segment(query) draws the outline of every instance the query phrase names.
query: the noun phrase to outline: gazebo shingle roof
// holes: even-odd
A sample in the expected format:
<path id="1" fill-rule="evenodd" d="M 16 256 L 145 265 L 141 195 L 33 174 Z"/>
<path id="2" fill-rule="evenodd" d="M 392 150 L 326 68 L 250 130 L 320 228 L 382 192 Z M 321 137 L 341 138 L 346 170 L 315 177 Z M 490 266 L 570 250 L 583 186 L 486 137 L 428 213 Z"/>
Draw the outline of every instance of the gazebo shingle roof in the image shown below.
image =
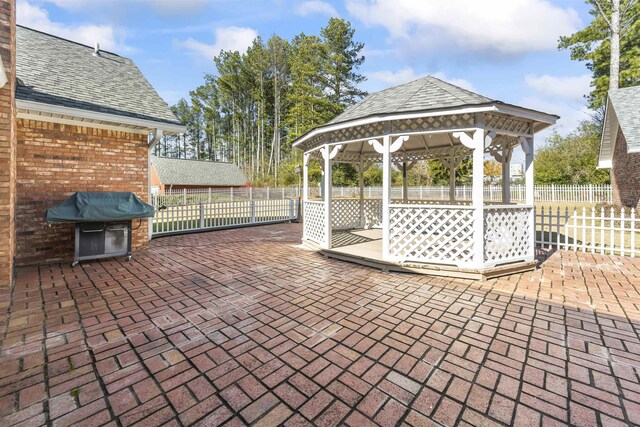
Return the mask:
<path id="1" fill-rule="evenodd" d="M 427 76 L 422 78 L 368 95 L 360 102 L 350 107 L 327 123 L 330 124 L 340 123 L 375 115 L 448 108 L 484 104 L 498 101 L 451 84 L 431 76 Z"/>
<path id="2" fill-rule="evenodd" d="M 163 185 L 169 185 L 209 186 L 214 187 L 241 186 L 245 185 L 248 181 L 238 166 L 230 163 L 199 160 L 171 158 L 167 158 L 152 156 L 152 162 Z"/>
<path id="3" fill-rule="evenodd" d="M 180 124 L 167 104 L 158 94 L 131 60 L 109 52 L 101 51 L 98 56 L 93 56 L 94 48 L 21 26 L 16 27 L 16 71 L 18 82 L 16 92 L 16 99 L 140 119 L 173 124 Z"/>

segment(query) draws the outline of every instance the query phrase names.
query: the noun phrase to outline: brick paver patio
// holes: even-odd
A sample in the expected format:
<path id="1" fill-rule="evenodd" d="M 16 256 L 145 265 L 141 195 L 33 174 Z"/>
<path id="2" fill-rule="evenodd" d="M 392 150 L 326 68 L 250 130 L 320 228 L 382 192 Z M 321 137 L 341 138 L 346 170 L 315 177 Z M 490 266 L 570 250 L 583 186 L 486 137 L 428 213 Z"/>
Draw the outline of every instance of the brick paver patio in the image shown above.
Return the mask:
<path id="1" fill-rule="evenodd" d="M 640 260 L 564 252 L 553 253 L 537 271 L 483 283 L 403 274 L 392 274 L 333 260 L 297 247 L 301 227 L 291 224 L 268 226 L 164 238 L 153 241 L 149 250 L 136 253 L 132 261 L 115 260 L 85 263 L 75 269 L 63 264 L 20 269 L 15 289 L 0 291 L 1 324 L 0 397 L 0 425 L 80 424 L 141 425 L 337 425 L 479 425 L 508 424 L 545 426 L 563 424 L 616 426 L 640 422 Z"/>

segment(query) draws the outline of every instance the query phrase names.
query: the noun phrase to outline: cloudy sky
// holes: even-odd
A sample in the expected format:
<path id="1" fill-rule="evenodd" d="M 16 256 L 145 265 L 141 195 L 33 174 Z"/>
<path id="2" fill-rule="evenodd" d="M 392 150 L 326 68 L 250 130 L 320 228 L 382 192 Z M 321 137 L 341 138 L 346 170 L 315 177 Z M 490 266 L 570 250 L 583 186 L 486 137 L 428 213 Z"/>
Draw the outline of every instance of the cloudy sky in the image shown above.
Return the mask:
<path id="1" fill-rule="evenodd" d="M 356 27 L 356 39 L 365 43 L 366 61 L 362 71 L 368 78 L 364 89 L 374 91 L 430 74 L 496 99 L 561 115 L 558 131 L 565 134 L 587 116 L 584 97 L 589 89 L 589 74 L 583 64 L 570 61 L 568 51 L 559 52 L 556 47 L 559 35 L 569 35 L 589 22 L 588 10 L 581 0 L 309 0 L 18 0 L 17 23 L 90 45 L 99 42 L 102 48 L 132 58 L 165 100 L 171 105 L 201 83 L 203 74 L 215 71 L 211 58 L 222 49 L 244 50 L 258 34 L 266 39 L 273 33 L 289 38 L 301 32 L 316 34 L 332 15 L 346 18 Z"/>

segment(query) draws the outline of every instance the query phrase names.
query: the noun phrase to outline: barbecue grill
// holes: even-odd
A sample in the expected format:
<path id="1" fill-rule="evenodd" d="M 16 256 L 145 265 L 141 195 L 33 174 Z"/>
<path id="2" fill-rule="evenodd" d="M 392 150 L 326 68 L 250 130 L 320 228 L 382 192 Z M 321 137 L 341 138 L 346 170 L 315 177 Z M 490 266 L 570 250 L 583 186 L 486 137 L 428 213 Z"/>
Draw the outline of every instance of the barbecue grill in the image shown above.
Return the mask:
<path id="1" fill-rule="evenodd" d="M 77 192 L 62 203 L 47 210 L 46 217 L 48 223 L 75 223 L 75 244 L 74 259 L 71 265 L 75 267 L 79 261 L 120 256 L 125 256 L 127 260 L 131 260 L 131 246 L 132 220 L 153 217 L 155 208 L 141 200 L 131 192 Z"/>

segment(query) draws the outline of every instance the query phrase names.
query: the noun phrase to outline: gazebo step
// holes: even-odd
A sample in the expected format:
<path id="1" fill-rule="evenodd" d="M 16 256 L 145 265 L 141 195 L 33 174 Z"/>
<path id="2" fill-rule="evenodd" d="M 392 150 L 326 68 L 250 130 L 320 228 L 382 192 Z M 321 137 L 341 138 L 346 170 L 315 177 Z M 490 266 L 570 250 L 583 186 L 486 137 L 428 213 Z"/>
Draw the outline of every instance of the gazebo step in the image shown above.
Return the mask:
<path id="1" fill-rule="evenodd" d="M 502 276 L 520 273 L 536 269 L 537 261 L 527 262 L 519 262 L 488 268 L 482 270 L 474 269 L 465 269 L 451 266 L 423 263 L 396 263 L 383 260 L 354 254 L 346 253 L 339 249 L 321 249 L 320 252 L 326 257 L 359 264 L 385 271 L 391 271 L 436 276 L 453 277 L 463 279 L 477 280 L 484 281 Z"/>

